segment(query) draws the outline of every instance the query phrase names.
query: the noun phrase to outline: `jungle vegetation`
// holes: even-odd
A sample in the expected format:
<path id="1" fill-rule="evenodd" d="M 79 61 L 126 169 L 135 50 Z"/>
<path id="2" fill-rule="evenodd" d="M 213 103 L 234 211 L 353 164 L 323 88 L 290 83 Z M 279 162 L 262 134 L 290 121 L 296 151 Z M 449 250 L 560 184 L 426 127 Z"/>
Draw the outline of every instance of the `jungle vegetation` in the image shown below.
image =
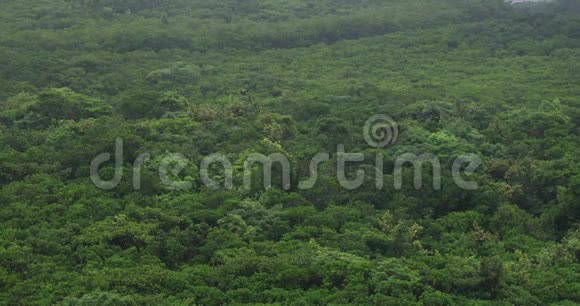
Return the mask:
<path id="1" fill-rule="evenodd" d="M 580 301 L 580 5 L 574 0 L 515 5 L 499 0 L 0 0 L 0 303 L 7 305 L 193 305 L 252 304 L 503 305 L 574 305 Z M 198 167 L 204 157 L 216 152 L 226 155 L 237 169 L 249 153 L 283 153 L 292 162 L 292 188 L 284 190 L 275 178 L 273 186 L 214 190 L 201 184 Z M 333 168 L 338 143 L 351 152 L 365 153 L 371 161 L 377 152 L 384 154 L 384 189 L 374 189 L 374 172 L 367 171 L 368 183 L 355 190 L 346 190 L 338 184 Z M 442 189 L 413 187 L 411 166 L 404 170 L 405 184 L 401 190 L 392 189 L 394 157 L 407 152 L 435 154 L 442 159 Z M 115 139 L 124 139 L 124 178 L 118 187 L 102 191 L 91 182 L 89 165 L 98 154 L 115 151 Z M 368 147 L 361 132 L 366 119 L 378 113 L 393 117 L 401 128 L 397 144 L 383 148 Z M 192 162 L 178 175 L 193 186 L 187 190 L 173 190 L 162 183 L 157 169 L 165 156 L 179 152 Z M 479 155 L 484 162 L 470 178 L 479 184 L 478 190 L 463 190 L 453 182 L 450 165 L 456 156 L 467 153 Z M 310 173 L 308 161 L 319 152 L 331 152 L 331 160 L 322 164 L 316 186 L 302 191 L 295 184 Z M 152 156 L 145 164 L 139 191 L 132 187 L 131 172 L 135 159 L 145 152 Z M 103 177 L 114 175 L 113 162 L 100 169 Z M 212 168 L 212 175 L 219 179 L 224 173 Z M 238 183 L 242 174 L 236 170 L 234 180 Z"/>

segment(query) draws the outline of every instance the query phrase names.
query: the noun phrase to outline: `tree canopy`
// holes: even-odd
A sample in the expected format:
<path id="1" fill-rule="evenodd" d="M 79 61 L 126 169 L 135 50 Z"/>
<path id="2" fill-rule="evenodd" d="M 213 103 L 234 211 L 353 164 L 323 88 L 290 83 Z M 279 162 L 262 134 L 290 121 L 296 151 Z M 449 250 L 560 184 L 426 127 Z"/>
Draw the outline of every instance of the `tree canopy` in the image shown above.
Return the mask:
<path id="1" fill-rule="evenodd" d="M 8 305 L 60 304 L 69 305 L 373 304 L 386 305 L 572 305 L 580 303 L 580 16 L 577 1 L 563 0 L 519 6 L 500 0 L 356 0 L 131 0 L 117 1 L 67 0 L 3 0 L 0 12 L 0 156 L 0 303 Z M 336 179 L 337 145 L 344 145 L 347 152 L 364 153 L 369 165 L 380 152 L 383 169 L 365 168 L 364 185 L 347 191 Z M 401 171 L 403 188 L 394 189 L 396 157 L 406 154 L 434 154 L 441 160 L 441 189 L 433 189 L 433 171 L 426 171 L 422 189 L 413 188 L 413 168 L 406 164 Z M 400 131 L 395 144 L 380 149 L 369 146 L 361 134 L 366 119 L 379 113 L 397 120 Z M 247 167 L 253 182 L 248 190 L 243 188 L 245 160 L 253 153 L 285 155 L 291 168 L 289 188 L 285 188 L 283 165 L 272 166 L 272 188 L 263 188 L 261 167 Z M 116 176 L 114 160 L 117 139 L 123 140 L 122 180 L 113 190 L 101 190 L 91 182 L 91 162 L 102 152 L 112 155 L 97 172 L 104 180 Z M 480 188 L 464 190 L 453 181 L 453 159 L 468 153 L 480 157 L 484 164 L 469 176 Z M 203 160 L 214 153 L 231 160 L 233 189 L 206 187 L 200 172 L 224 187 L 230 174 L 217 161 L 202 171 Z M 331 154 L 318 164 L 317 183 L 305 191 L 297 186 L 310 175 L 310 159 L 321 151 Z M 189 186 L 186 190 L 167 187 L 158 168 L 174 168 L 184 162 L 180 172 L 166 171 L 165 176 Z M 364 166 L 354 163 L 346 168 L 348 179 Z M 375 176 L 379 176 L 386 188 L 375 189 Z"/>

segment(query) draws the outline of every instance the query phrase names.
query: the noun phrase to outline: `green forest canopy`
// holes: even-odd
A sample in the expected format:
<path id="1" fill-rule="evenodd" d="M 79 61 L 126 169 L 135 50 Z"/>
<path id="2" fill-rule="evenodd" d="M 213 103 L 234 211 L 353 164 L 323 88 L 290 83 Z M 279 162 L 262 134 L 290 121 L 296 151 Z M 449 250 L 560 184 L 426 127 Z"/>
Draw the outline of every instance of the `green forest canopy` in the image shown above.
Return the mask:
<path id="1" fill-rule="evenodd" d="M 0 147 L 0 299 L 3 304 L 49 304 L 94 305 L 277 303 L 316 304 L 528 305 L 580 303 L 580 138 L 580 9 L 576 0 L 513 6 L 501 0 L 356 0 L 121 0 L 3 0 L 0 12 Z M 412 187 L 412 171 L 405 171 L 404 189 L 374 189 L 373 182 L 351 192 L 340 187 L 332 170 L 334 158 L 321 167 L 319 181 L 311 190 L 254 187 L 250 189 L 214 190 L 204 187 L 197 175 L 202 158 L 214 152 L 223 153 L 238 166 L 250 152 L 284 153 L 293 163 L 293 183 L 308 174 L 308 160 L 319 152 L 335 152 L 337 143 L 372 157 L 379 151 L 385 155 L 384 180 L 392 186 L 393 158 L 403 153 L 433 153 L 444 163 L 441 191 L 426 185 L 418 191 Z M 115 151 L 115 138 L 123 138 L 126 175 L 120 186 L 109 191 L 97 189 L 89 178 L 89 164 L 99 153 Z M 365 120 L 374 114 L 387 114 L 400 123 L 398 144 L 377 150 L 366 145 L 361 133 Z M 182 153 L 191 163 L 182 175 L 194 186 L 186 191 L 170 190 L 160 182 L 157 168 L 168 153 Z M 485 165 L 472 176 L 481 187 L 473 192 L 460 189 L 452 181 L 450 164 L 455 156 L 467 153 L 480 155 Z M 133 161 L 143 153 L 149 153 L 139 192 L 133 189 L 130 173 Z M 113 173 L 112 164 L 101 171 L 104 176 Z"/>

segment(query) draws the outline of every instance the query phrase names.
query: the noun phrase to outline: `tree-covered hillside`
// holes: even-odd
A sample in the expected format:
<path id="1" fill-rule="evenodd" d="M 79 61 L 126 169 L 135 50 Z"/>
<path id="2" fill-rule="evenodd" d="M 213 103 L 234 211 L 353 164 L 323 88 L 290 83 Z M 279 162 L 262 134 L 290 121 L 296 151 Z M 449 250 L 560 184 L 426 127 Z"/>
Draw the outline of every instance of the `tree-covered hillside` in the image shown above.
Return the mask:
<path id="1" fill-rule="evenodd" d="M 516 5 L 497 0 L 0 0 L 0 303 L 8 305 L 193 305 L 252 304 L 500 305 L 574 305 L 580 302 L 580 7 L 576 0 Z M 397 134 L 389 146 L 370 146 L 363 132 L 368 118 L 385 114 L 397 122 Z M 273 166 L 272 188 L 263 188 L 261 167 L 244 167 L 252 153 L 286 157 L 290 164 L 289 185 L 284 185 L 284 167 Z M 422 188 L 415 188 L 413 163 L 397 166 L 398 157 L 427 154 L 438 158 L 441 174 L 425 165 Z M 337 177 L 341 145 L 347 153 L 365 154 L 364 162 L 350 162 L 346 170 L 348 180 L 364 169 L 362 186 L 348 189 Z M 477 184 L 477 188 L 463 188 L 457 182 L 456 160 L 469 154 L 482 163 L 461 177 Z M 98 188 L 91 165 L 105 152 L 111 159 L 99 165 L 98 176 L 106 181 L 122 174 L 114 188 Z M 299 184 L 312 175 L 310 161 L 321 152 L 329 156 L 319 164 L 317 182 L 308 189 Z M 231 174 L 215 164 L 205 170 L 203 161 L 218 154 L 231 163 Z M 114 157 L 121 140 L 122 161 Z M 243 187 L 246 177 L 254 178 L 248 188 Z M 208 186 L 207 177 L 223 186 Z M 230 175 L 232 188 L 222 188 Z M 178 189 L 166 181 L 180 181 Z"/>

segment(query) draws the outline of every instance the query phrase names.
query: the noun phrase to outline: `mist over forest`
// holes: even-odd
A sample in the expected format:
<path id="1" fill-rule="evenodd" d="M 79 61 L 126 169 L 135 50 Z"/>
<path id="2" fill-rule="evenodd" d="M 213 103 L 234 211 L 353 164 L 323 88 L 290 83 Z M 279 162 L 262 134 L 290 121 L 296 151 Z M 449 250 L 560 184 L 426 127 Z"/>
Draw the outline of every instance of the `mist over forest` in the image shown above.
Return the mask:
<path id="1" fill-rule="evenodd" d="M 423 0 L 0 0 L 0 305 L 228 305 L 233 304 L 358 305 L 580 305 L 580 1 Z"/>

